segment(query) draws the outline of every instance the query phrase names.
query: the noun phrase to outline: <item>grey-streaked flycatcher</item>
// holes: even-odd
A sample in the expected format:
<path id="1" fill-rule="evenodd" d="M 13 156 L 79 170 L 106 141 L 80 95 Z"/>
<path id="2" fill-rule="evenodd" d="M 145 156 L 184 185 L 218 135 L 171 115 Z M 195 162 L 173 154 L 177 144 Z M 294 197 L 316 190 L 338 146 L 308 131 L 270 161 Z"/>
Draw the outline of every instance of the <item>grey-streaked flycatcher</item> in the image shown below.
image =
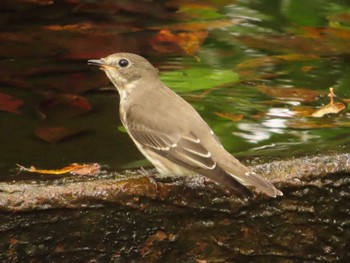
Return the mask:
<path id="1" fill-rule="evenodd" d="M 233 189 L 238 196 L 247 197 L 252 194 L 246 186 L 252 186 L 272 197 L 283 194 L 268 181 L 264 179 L 245 166 L 229 153 L 224 148 L 211 129 L 192 106 L 161 82 L 158 75 L 158 70 L 144 58 L 135 54 L 127 53 L 116 53 L 101 59 L 88 60 L 89 64 L 99 66 L 105 73 L 117 89 L 120 95 L 120 118 L 128 133 L 140 151 L 158 170 L 162 175 L 184 175 L 199 174 Z"/>

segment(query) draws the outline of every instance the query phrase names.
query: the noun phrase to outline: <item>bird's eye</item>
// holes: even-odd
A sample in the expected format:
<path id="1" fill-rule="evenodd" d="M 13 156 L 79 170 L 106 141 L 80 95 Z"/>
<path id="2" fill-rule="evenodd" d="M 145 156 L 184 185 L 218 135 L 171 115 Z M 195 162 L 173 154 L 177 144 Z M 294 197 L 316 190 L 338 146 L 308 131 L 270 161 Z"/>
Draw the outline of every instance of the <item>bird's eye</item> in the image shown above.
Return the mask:
<path id="1" fill-rule="evenodd" d="M 121 59 L 118 61 L 118 65 L 123 68 L 127 67 L 129 65 L 129 61 L 126 59 Z"/>

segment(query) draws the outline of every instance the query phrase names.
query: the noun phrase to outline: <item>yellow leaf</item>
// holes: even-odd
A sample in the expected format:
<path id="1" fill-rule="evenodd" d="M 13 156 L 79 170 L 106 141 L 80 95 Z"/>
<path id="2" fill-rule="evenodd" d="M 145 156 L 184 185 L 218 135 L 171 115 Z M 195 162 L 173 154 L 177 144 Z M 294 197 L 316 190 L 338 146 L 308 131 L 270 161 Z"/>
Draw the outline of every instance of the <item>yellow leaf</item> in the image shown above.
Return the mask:
<path id="1" fill-rule="evenodd" d="M 239 121 L 244 118 L 243 114 L 239 114 L 227 113 L 214 112 L 214 114 L 220 117 L 228 119 L 232 121 Z"/>
<path id="2" fill-rule="evenodd" d="M 60 169 L 38 169 L 33 166 L 27 168 L 21 165 L 17 164 L 18 168 L 19 167 L 20 171 L 27 171 L 27 172 L 44 174 L 59 175 L 69 173 L 76 175 L 76 174 L 81 175 L 95 175 L 99 173 L 101 168 L 99 164 L 96 163 L 92 164 L 81 164 L 73 163 Z"/>
<path id="3" fill-rule="evenodd" d="M 346 108 L 345 104 L 344 104 L 340 102 L 334 102 L 334 95 L 333 88 L 329 88 L 330 92 L 328 96 L 330 97 L 330 103 L 318 109 L 311 114 L 312 117 L 322 117 L 327 114 L 336 114 L 345 109 Z"/>
<path id="4" fill-rule="evenodd" d="M 338 102 L 336 103 L 328 104 L 322 107 L 315 111 L 310 115 L 313 117 L 322 117 L 327 114 L 336 114 L 345 109 L 346 108 L 344 104 L 340 102 Z"/>

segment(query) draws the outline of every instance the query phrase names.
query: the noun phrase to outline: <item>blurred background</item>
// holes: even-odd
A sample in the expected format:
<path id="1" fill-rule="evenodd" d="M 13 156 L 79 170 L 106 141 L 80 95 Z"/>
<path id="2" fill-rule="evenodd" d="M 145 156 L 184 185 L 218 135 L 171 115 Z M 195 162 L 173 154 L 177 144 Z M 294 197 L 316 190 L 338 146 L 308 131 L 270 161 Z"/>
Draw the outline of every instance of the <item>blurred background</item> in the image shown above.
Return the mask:
<path id="1" fill-rule="evenodd" d="M 97 163 L 114 172 L 149 165 L 136 148 L 121 125 L 118 112 L 119 98 L 103 72 L 87 65 L 87 59 L 99 58 L 118 52 L 130 52 L 142 55 L 160 70 L 160 76 L 166 84 L 194 106 L 213 129 L 228 150 L 241 159 L 257 161 L 334 152 L 348 152 L 350 141 L 349 131 L 350 73 L 350 5 L 349 1 L 324 0 L 306 1 L 289 0 L 261 1 L 147 1 L 19 0 L 0 2 L 0 180 L 22 179 L 15 164 L 47 169 L 57 168 L 73 163 Z M 333 103 L 328 95 L 331 86 L 335 94 Z"/>

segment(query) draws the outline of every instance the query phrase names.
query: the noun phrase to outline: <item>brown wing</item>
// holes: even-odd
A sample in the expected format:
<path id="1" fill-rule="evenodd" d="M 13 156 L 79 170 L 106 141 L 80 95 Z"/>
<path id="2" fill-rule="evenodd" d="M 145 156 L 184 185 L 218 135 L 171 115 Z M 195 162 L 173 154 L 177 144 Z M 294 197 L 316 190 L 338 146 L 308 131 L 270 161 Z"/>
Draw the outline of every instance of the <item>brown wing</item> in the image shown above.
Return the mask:
<path id="1" fill-rule="evenodd" d="M 243 185 L 241 184 L 234 178 L 219 167 L 212 157 L 210 152 L 202 145 L 200 139 L 198 138 L 192 133 L 187 134 L 186 136 L 177 134 L 174 135 L 161 133 L 156 131 L 152 131 L 144 127 L 144 129 L 132 127 L 127 127 L 130 134 L 137 143 L 150 150 L 164 157 L 178 165 L 202 175 L 203 175 L 215 181 L 231 188 L 239 195 L 243 197 L 251 196 L 251 192 Z"/>

